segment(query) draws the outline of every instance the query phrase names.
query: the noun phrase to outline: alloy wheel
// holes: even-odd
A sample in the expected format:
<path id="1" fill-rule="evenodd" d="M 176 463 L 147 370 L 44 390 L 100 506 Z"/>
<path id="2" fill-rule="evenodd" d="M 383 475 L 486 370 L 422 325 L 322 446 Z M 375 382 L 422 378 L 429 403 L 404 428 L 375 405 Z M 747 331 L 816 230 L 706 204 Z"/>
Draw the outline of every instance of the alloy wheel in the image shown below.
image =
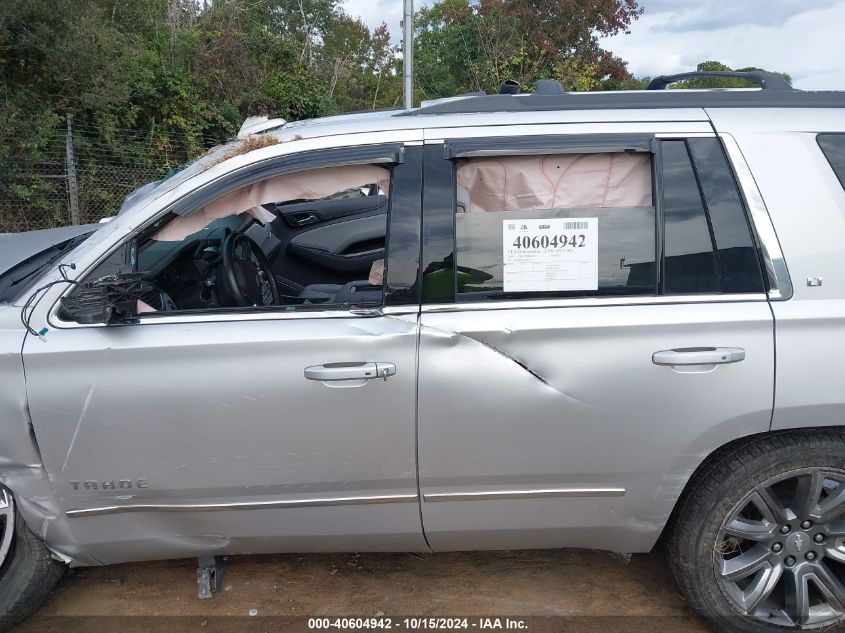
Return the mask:
<path id="1" fill-rule="evenodd" d="M 756 487 L 735 505 L 720 527 L 714 547 L 714 570 L 721 589 L 739 612 L 769 624 L 786 626 L 817 627 L 845 620 L 845 472 L 830 469 L 808 468 L 793 471 L 771 478 Z"/>
<path id="2" fill-rule="evenodd" d="M 0 488 L 0 531 L 0 565 L 0 569 L 5 562 L 9 553 L 13 537 L 15 521 L 15 511 L 13 498 L 9 491 L 4 488 Z"/>

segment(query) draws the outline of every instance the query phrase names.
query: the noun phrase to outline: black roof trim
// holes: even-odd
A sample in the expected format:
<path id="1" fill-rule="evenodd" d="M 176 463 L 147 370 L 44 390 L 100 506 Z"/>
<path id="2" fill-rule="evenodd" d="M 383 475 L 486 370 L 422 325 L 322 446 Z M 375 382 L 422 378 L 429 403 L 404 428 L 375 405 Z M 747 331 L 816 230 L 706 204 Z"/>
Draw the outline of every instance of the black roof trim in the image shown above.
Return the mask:
<path id="1" fill-rule="evenodd" d="M 569 153 L 594 153 L 651 152 L 654 135 L 650 134 L 588 134 L 586 135 L 554 135 L 445 139 L 444 155 L 445 159 L 478 157 Z"/>
<path id="2" fill-rule="evenodd" d="M 656 77 L 647 85 L 646 90 L 663 90 L 673 83 L 689 79 L 704 78 L 725 78 L 742 79 L 760 86 L 762 90 L 793 90 L 789 83 L 782 77 L 776 74 L 764 71 L 695 71 L 673 75 Z"/>
<path id="3" fill-rule="evenodd" d="M 433 104 L 425 107 L 399 113 L 393 116 L 408 116 L 444 114 L 576 110 L 655 109 L 664 108 L 845 108 L 845 91 L 807 92 L 795 90 L 729 90 L 681 91 L 675 90 L 639 92 L 573 93 L 558 95 L 525 94 L 517 95 L 493 95 L 473 97 Z"/>

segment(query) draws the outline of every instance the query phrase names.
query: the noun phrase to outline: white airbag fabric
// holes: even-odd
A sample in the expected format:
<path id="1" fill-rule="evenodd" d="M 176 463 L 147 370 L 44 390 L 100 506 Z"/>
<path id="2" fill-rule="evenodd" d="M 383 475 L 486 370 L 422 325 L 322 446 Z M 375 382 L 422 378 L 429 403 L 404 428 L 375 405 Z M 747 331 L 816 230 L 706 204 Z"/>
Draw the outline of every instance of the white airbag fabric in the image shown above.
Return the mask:
<path id="1" fill-rule="evenodd" d="M 569 154 L 466 159 L 458 164 L 457 183 L 462 204 L 458 205 L 458 212 L 490 212 L 564 208 L 639 207 L 652 205 L 650 155 L 643 153 L 600 153 L 596 154 Z"/>
<path id="2" fill-rule="evenodd" d="M 186 216 L 175 218 L 152 238 L 161 241 L 179 241 L 203 228 L 216 219 L 247 212 L 263 223 L 276 218 L 260 205 L 298 200 L 314 200 L 324 198 L 333 194 L 358 187 L 377 184 L 382 192 L 389 196 L 390 170 L 373 165 L 349 165 L 282 174 L 235 190 L 216 199 L 206 206 Z"/>

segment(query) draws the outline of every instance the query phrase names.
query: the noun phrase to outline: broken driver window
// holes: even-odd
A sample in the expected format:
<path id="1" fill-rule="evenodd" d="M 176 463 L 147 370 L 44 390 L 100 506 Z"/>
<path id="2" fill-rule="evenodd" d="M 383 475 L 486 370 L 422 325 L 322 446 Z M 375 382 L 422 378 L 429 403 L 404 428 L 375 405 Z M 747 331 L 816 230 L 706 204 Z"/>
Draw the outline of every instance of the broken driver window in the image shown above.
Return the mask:
<path id="1" fill-rule="evenodd" d="M 382 165 L 350 165 L 282 174 L 232 190 L 189 214 L 167 216 L 134 241 L 131 249 L 134 266 L 123 256 L 117 265 L 112 257 L 97 269 L 91 280 L 121 272 L 139 272 L 155 288 L 137 300 L 138 313 L 173 312 L 227 308 L 280 308 L 289 310 L 381 304 L 384 269 L 384 255 L 392 170 Z"/>

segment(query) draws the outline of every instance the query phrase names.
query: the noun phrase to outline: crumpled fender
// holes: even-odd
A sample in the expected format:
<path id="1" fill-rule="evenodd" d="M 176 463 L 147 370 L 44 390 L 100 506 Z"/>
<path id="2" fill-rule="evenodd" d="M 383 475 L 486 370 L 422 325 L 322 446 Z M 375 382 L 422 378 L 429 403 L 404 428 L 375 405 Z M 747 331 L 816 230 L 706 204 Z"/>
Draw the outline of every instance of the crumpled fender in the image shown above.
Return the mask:
<path id="1" fill-rule="evenodd" d="M 14 320 L 19 318 L 19 308 L 0 305 L 0 482 L 13 492 L 18 510 L 29 528 L 45 542 L 58 558 L 74 565 L 96 565 L 101 564 L 80 550 L 72 535 L 66 518 L 51 488 L 49 475 L 43 464 L 28 409 L 24 369 L 21 353 L 24 331 L 20 325 L 15 326 Z"/>

